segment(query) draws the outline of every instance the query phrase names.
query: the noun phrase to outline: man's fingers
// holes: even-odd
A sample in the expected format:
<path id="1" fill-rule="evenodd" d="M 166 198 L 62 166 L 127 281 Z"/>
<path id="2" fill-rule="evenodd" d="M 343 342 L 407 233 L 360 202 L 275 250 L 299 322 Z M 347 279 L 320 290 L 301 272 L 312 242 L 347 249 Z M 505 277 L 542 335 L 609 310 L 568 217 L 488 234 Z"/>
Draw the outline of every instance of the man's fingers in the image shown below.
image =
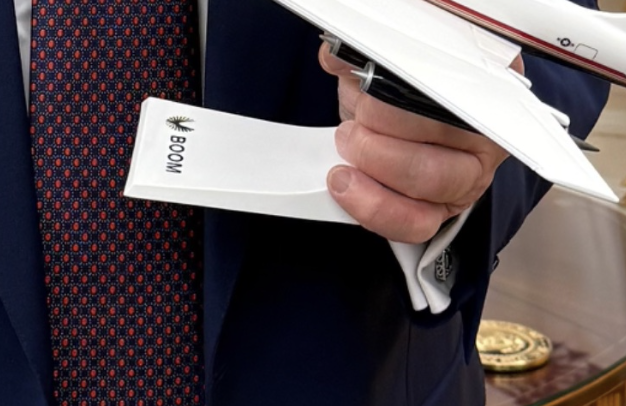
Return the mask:
<path id="1" fill-rule="evenodd" d="M 399 193 L 414 199 L 425 200 L 435 203 L 449 203 L 464 205 L 477 194 L 487 180 L 483 179 L 483 169 L 481 161 L 473 154 L 433 144 L 417 143 L 378 134 L 354 122 L 346 122 L 339 127 L 336 134 L 336 143 L 339 154 L 348 162 L 370 177 Z"/>
<path id="2" fill-rule="evenodd" d="M 363 95 L 355 81 L 347 78 L 339 78 L 338 85 L 338 94 L 340 109 L 340 116 L 343 121 L 355 119 L 355 112 L 359 101 Z"/>
<path id="3" fill-rule="evenodd" d="M 521 55 L 518 55 L 515 59 L 510 65 L 511 68 L 519 73 L 523 75 L 525 72 L 525 67 L 523 59 Z"/>
<path id="4" fill-rule="evenodd" d="M 320 47 L 319 58 L 321 66 L 329 73 L 337 76 L 341 118 L 346 121 L 337 129 L 336 142 L 339 154 L 354 167 L 339 166 L 330 171 L 328 178 L 328 187 L 335 200 L 364 227 L 391 240 L 416 243 L 427 241 L 436 233 L 442 222 L 464 210 L 480 198 L 492 180 L 494 171 L 509 154 L 485 136 L 396 108 L 360 91 L 359 81 L 351 72 L 353 67 L 330 54 L 328 43 Z M 510 66 L 522 74 L 524 70 L 522 58 L 518 58 Z"/>
<path id="5" fill-rule="evenodd" d="M 340 117 L 342 121 L 354 119 L 357 102 L 357 100 L 362 93 L 359 87 L 359 80 L 350 72 L 355 68 L 330 54 L 329 49 L 330 47 L 328 43 L 323 43 L 318 54 L 321 66 L 329 73 L 338 76 L 338 87 L 339 109 Z"/>
<path id="6" fill-rule="evenodd" d="M 463 130 L 423 116 L 409 112 L 383 102 L 371 96 L 364 94 L 358 101 L 355 112 L 355 119 L 364 126 L 375 132 L 411 141 L 434 143 L 464 150 L 475 149 L 474 144 L 486 141 L 484 137 L 478 134 Z"/>
<path id="7" fill-rule="evenodd" d="M 338 58 L 334 56 L 330 53 L 330 47 L 328 43 L 323 43 L 320 47 L 318 54 L 318 57 L 320 64 L 325 71 L 333 75 L 340 76 L 352 76 L 351 71 L 355 68 Z"/>
<path id="8" fill-rule="evenodd" d="M 480 134 L 460 129 L 426 117 L 408 112 L 382 102 L 366 94 L 362 94 L 357 100 L 356 110 L 354 116 L 355 121 L 374 132 L 409 141 L 420 143 L 434 144 L 453 149 L 470 153 L 478 157 L 484 167 L 487 171 L 495 168 L 509 156 L 508 152 L 488 138 Z"/>
<path id="9" fill-rule="evenodd" d="M 340 206 L 365 228 L 393 241 L 418 244 L 427 241 L 437 233 L 441 223 L 449 217 L 448 208 L 444 205 L 414 200 L 391 191 L 356 169 L 348 166 L 337 166 L 330 171 L 327 179 L 329 191 Z"/>

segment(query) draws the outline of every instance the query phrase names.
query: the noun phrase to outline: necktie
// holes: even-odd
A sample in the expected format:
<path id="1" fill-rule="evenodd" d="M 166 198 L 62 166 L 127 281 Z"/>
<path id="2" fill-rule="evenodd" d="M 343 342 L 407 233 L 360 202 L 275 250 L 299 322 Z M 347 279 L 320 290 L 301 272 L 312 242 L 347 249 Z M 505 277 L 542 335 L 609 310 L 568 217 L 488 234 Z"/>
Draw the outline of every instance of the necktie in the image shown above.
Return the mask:
<path id="1" fill-rule="evenodd" d="M 199 96 L 199 77 L 195 5 L 193 0 L 33 0 L 31 79 L 31 128 L 41 234 L 43 239 L 55 372 L 55 395 L 61 405 L 190 405 L 202 403 L 202 357 L 200 352 L 198 279 L 199 275 L 199 218 L 192 208 L 153 202 L 129 200 L 121 195 L 127 173 L 141 101 L 149 95 L 195 104 Z"/>

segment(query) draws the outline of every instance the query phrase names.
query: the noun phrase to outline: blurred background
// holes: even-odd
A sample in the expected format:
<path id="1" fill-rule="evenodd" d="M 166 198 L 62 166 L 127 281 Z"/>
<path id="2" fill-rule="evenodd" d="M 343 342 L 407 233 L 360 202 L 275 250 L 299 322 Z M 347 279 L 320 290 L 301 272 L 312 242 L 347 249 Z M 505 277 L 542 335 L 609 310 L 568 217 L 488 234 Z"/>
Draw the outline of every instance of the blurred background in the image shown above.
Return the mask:
<path id="1" fill-rule="evenodd" d="M 624 11 L 625 10 L 626 1 L 622 0 L 599 0 L 599 3 L 602 10 L 611 11 Z"/>
<path id="2" fill-rule="evenodd" d="M 601 153 L 594 155 L 590 153 L 589 157 L 593 164 L 604 177 L 612 188 L 622 199 L 621 205 L 626 209 L 626 88 L 613 87 L 608 105 L 591 135 L 589 141 L 601 149 Z M 603 10 L 626 12 L 626 0 L 599 0 L 600 6 Z"/>
<path id="3" fill-rule="evenodd" d="M 607 106 L 589 138 L 590 142 L 600 148 L 601 152 L 586 155 L 621 199 L 619 206 L 555 187 L 531 214 L 518 234 L 500 256 L 500 267 L 493 275 L 483 318 L 518 323 L 544 333 L 552 340 L 553 352 L 547 365 L 535 370 L 513 374 L 489 373 L 487 379 L 487 406 L 626 406 L 626 88 L 614 86 Z M 626 0 L 600 0 L 601 10 L 626 13 Z"/>

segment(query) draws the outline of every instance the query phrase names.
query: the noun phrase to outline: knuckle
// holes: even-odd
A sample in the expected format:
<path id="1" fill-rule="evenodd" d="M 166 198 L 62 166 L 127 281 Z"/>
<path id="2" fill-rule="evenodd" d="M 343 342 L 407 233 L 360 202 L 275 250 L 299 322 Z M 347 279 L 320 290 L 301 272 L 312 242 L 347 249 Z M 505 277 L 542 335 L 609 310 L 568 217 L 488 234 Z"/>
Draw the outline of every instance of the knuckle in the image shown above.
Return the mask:
<path id="1" fill-rule="evenodd" d="M 338 97 L 340 105 L 345 111 L 349 112 L 350 116 L 354 117 L 358 95 L 355 90 L 348 85 L 345 80 L 340 79 L 338 89 Z"/>
<path id="2" fill-rule="evenodd" d="M 369 204 L 361 206 L 361 211 L 357 214 L 358 218 L 357 219 L 362 226 L 370 231 L 377 233 L 381 233 L 384 228 L 383 226 L 388 222 L 384 219 L 389 215 L 389 212 L 385 210 L 383 202 L 379 199 L 372 199 Z"/>
<path id="3" fill-rule="evenodd" d="M 406 196 L 416 199 L 422 197 L 425 188 L 432 183 L 433 193 L 436 193 L 440 183 L 436 181 L 436 179 L 438 172 L 433 160 L 428 158 L 428 156 L 422 152 L 421 148 L 414 153 L 409 155 L 406 172 L 408 188 L 405 192 Z"/>
<path id="4" fill-rule="evenodd" d="M 359 168 L 368 168 L 373 160 L 372 156 L 372 152 L 376 150 L 375 143 L 375 139 L 363 126 L 356 124 L 353 132 L 353 136 L 351 137 L 355 154 L 354 155 L 355 160 L 354 165 Z"/>
<path id="5" fill-rule="evenodd" d="M 437 232 L 441 223 L 436 215 L 423 215 L 418 219 L 413 218 L 411 219 L 407 219 L 406 223 L 407 225 L 405 233 L 408 241 L 415 244 L 422 243 L 431 239 Z"/>
<path id="6" fill-rule="evenodd" d="M 417 153 L 412 154 L 411 160 L 408 167 L 407 173 L 411 180 L 409 194 L 413 199 L 428 197 L 428 201 L 438 202 L 442 202 L 452 198 L 464 185 L 463 178 L 466 174 L 461 165 L 457 162 L 451 162 L 448 156 L 439 152 L 436 148 L 426 145 L 418 149 Z"/>
<path id="7" fill-rule="evenodd" d="M 479 159 L 475 156 L 471 154 L 463 154 L 465 165 L 460 165 L 458 169 L 453 173 L 451 175 L 449 181 L 450 184 L 449 193 L 451 200 L 459 200 L 472 195 L 477 191 L 481 189 L 485 181 L 483 172 L 483 168 Z"/>
<path id="8" fill-rule="evenodd" d="M 390 120 L 389 112 L 391 107 L 366 93 L 361 92 L 359 91 L 356 108 L 356 117 L 365 125 L 371 128 L 379 129 L 386 128 L 388 129 L 392 126 L 398 125 L 394 120 Z"/>
<path id="9" fill-rule="evenodd" d="M 444 205 L 428 203 L 403 197 L 388 190 L 384 193 L 372 193 L 364 200 L 360 200 L 359 204 L 351 207 L 353 216 L 362 227 L 393 241 L 417 244 L 430 240 L 437 232 L 447 213 Z"/>
<path id="10" fill-rule="evenodd" d="M 354 119 L 354 115 L 352 111 L 342 104 L 340 104 L 339 109 L 339 114 L 341 121 L 347 121 L 352 120 Z"/>
<path id="11" fill-rule="evenodd" d="M 466 203 L 452 204 L 447 204 L 446 207 L 446 213 L 445 218 L 448 219 L 456 216 L 462 213 L 471 207 L 472 203 L 468 202 L 464 202 Z"/>
<path id="12" fill-rule="evenodd" d="M 481 196 L 487 189 L 488 189 L 493 181 L 493 175 L 494 174 L 490 173 L 485 176 L 480 177 L 476 184 L 475 188 Z"/>

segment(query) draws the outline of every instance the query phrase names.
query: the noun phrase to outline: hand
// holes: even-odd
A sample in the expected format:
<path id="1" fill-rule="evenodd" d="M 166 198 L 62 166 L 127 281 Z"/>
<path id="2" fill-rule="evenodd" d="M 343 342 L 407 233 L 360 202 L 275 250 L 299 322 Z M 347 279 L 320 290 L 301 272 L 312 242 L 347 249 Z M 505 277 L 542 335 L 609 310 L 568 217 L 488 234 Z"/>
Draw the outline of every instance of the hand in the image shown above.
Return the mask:
<path id="1" fill-rule="evenodd" d="M 339 154 L 353 167 L 343 165 L 332 168 L 327 179 L 329 191 L 338 204 L 365 228 L 393 241 L 412 243 L 421 243 L 429 240 L 436 234 L 443 222 L 467 209 L 482 196 L 491 183 L 496 169 L 508 156 L 507 152 L 486 137 L 459 129 L 388 105 L 360 91 L 359 82 L 350 72 L 353 68 L 331 55 L 327 44 L 322 44 L 319 55 L 320 64 L 329 73 L 339 77 L 338 91 L 342 123 L 336 131 L 336 144 Z M 523 61 L 519 58 L 511 66 L 523 74 Z"/>

